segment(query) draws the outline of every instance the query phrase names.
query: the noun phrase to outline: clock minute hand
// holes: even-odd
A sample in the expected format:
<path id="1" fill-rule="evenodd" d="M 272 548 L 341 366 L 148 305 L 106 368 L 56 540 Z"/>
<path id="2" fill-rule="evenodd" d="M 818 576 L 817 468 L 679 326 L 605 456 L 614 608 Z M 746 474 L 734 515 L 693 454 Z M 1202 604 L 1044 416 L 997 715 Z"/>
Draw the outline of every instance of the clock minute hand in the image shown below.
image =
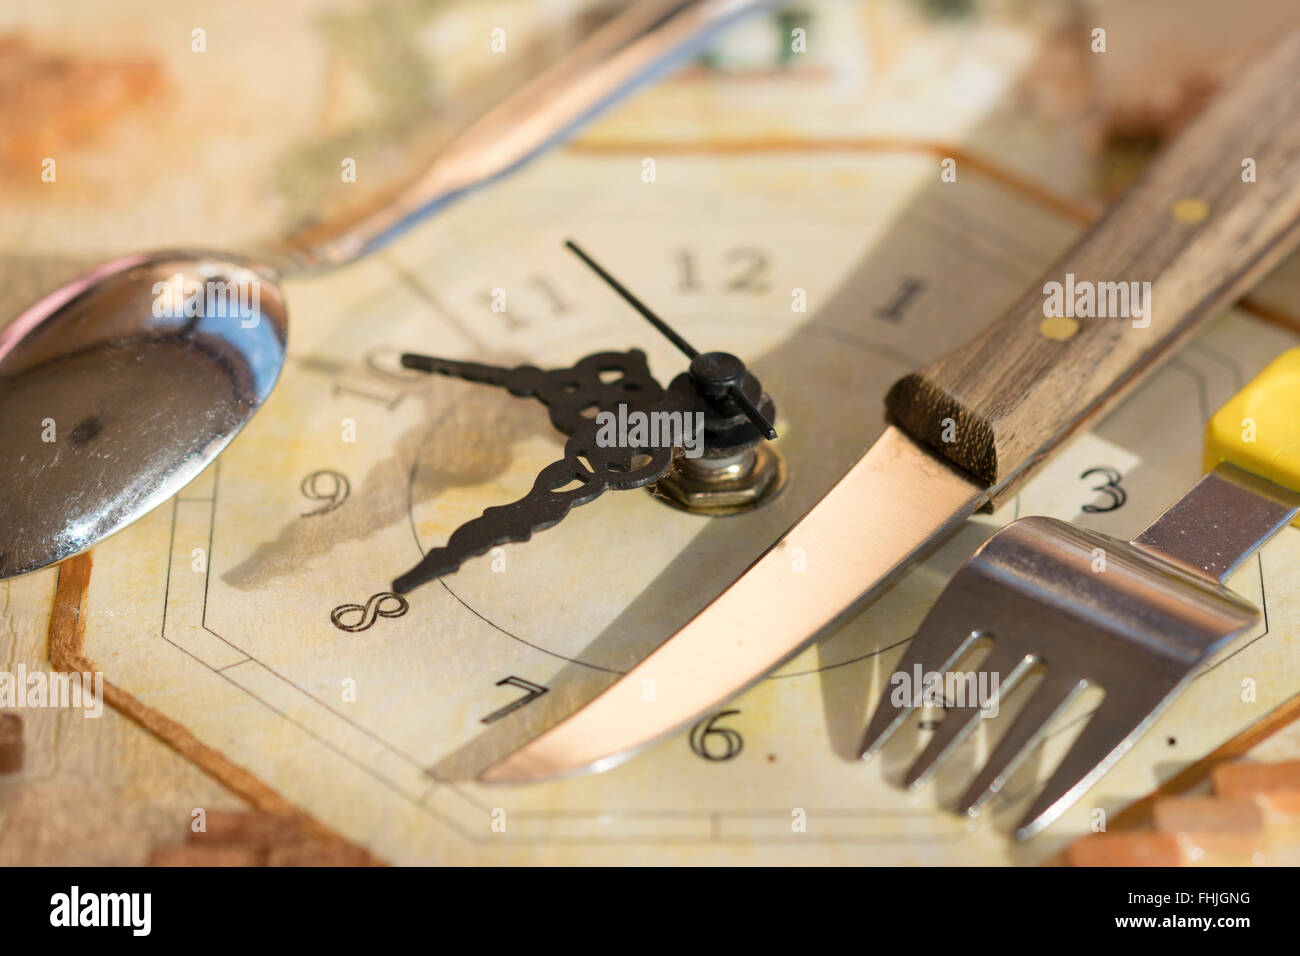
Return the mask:
<path id="1" fill-rule="evenodd" d="M 580 710 L 480 774 L 485 782 L 523 782 L 610 768 L 631 754 L 697 719 L 786 661 L 876 595 L 910 564 L 981 505 L 1004 498 L 1072 436 L 1090 424 L 1167 359 L 1195 328 L 1229 304 L 1300 242 L 1300 33 L 1294 33 L 1240 74 L 1146 172 L 1138 184 L 1008 311 L 967 345 L 901 379 L 885 397 L 890 428 L 825 497 L 733 584 L 650 656 Z M 1089 282 L 1150 282 L 1156 298 L 1143 317 L 1044 322 L 1044 282 L 1059 282 L 1068 274 Z M 1241 180 L 1241 156 L 1252 156 L 1261 172 L 1256 183 Z M 797 547 L 806 555 L 806 573 L 794 574 L 789 557 Z M 641 695 L 646 680 L 653 680 L 657 701 L 647 705 Z"/>

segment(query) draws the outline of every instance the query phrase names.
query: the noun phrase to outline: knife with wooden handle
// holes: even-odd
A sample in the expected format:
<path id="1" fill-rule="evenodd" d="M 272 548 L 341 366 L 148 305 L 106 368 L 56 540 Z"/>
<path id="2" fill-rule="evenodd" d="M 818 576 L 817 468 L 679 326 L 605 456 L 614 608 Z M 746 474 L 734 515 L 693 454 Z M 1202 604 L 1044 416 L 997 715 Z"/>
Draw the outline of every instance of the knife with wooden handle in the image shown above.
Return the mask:
<path id="1" fill-rule="evenodd" d="M 1170 356 L 1204 321 L 1231 303 L 1300 242 L 1300 37 L 1297 31 L 1239 74 L 1108 213 L 1002 316 L 967 344 L 901 379 L 886 395 L 889 429 L 824 498 L 726 590 L 655 652 L 583 708 L 480 774 L 485 782 L 524 782 L 610 768 L 641 748 L 697 719 L 789 659 L 879 593 L 913 562 L 980 507 L 1006 496 L 1074 434 L 1087 427 Z M 791 557 L 797 547 L 806 554 L 807 573 L 793 573 Z M 642 700 L 645 686 L 655 687 L 654 702 Z M 1243 177 L 1249 158 L 1257 175 Z"/>

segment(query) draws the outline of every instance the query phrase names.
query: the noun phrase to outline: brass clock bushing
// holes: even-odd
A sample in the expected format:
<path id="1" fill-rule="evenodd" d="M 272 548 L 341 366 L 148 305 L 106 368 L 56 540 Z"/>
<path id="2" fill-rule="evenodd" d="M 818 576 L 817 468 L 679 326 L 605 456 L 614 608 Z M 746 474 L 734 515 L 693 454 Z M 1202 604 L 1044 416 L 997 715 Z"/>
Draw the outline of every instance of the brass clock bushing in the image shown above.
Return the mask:
<path id="1" fill-rule="evenodd" d="M 691 513 L 714 516 L 733 515 L 751 510 L 771 500 L 784 488 L 787 478 L 787 469 L 783 456 L 769 444 L 765 442 L 738 454 L 720 458 L 704 456 L 696 459 L 686 458 L 679 450 L 666 474 L 650 487 L 651 492 L 668 504 Z"/>

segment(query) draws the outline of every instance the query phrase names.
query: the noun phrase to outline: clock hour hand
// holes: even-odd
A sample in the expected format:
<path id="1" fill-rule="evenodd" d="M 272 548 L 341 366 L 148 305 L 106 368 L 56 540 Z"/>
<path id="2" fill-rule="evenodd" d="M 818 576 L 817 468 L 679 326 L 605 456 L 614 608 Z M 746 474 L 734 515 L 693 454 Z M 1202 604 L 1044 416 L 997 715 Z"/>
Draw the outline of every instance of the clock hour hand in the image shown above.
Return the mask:
<path id="1" fill-rule="evenodd" d="M 535 394 L 542 378 L 546 373 L 533 366 L 505 367 L 465 361 L 446 359 L 414 353 L 404 353 L 401 357 L 401 364 L 406 368 L 463 379 L 468 381 L 504 387 L 517 397 L 527 397 Z"/>
<path id="2" fill-rule="evenodd" d="M 664 397 L 664 389 L 650 373 L 645 353 L 634 349 L 624 352 L 604 352 L 586 356 L 571 367 L 547 370 L 528 365 L 511 368 L 440 358 L 412 353 L 403 354 L 401 360 L 403 367 L 504 387 L 515 397 L 534 397 L 547 406 L 553 425 L 564 434 L 571 434 L 588 421 L 592 410 L 613 410 L 620 404 L 651 405 Z"/>

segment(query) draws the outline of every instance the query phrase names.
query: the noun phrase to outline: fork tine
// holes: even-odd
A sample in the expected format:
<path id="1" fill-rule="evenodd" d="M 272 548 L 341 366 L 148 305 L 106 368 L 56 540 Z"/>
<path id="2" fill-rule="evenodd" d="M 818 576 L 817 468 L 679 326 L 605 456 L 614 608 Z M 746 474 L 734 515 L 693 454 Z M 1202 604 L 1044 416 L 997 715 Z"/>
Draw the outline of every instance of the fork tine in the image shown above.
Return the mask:
<path id="1" fill-rule="evenodd" d="M 1043 682 L 1035 691 L 1023 709 L 1015 716 L 995 747 L 987 762 L 973 780 L 957 803 L 958 812 L 971 816 L 975 816 L 986 801 L 999 792 L 1030 750 L 1040 739 L 1053 719 L 1068 705 L 1088 683 L 1080 678 L 1067 679 L 1054 678 L 1050 672 Z"/>
<path id="2" fill-rule="evenodd" d="M 923 785 L 938 768 L 952 750 L 967 736 L 983 709 L 977 701 L 969 701 L 965 705 L 947 709 L 944 717 L 925 748 L 909 769 L 904 780 L 904 785 L 911 789 Z M 999 699 L 1014 686 L 1034 662 L 1034 657 L 1023 650 L 1000 644 L 995 636 L 993 650 L 979 666 L 979 670 L 998 675 L 998 689 L 996 693 Z"/>
<path id="3" fill-rule="evenodd" d="M 981 635 L 978 631 L 949 628 L 946 620 L 936 619 L 933 610 L 913 638 L 902 658 L 897 665 L 864 733 L 859 749 L 859 759 L 867 760 L 882 747 L 917 705 L 923 688 L 913 688 L 913 693 L 901 704 L 895 704 L 894 676 L 900 674 L 911 675 L 918 666 L 923 674 L 944 671 Z"/>
<path id="4" fill-rule="evenodd" d="M 1152 688 L 1126 688 L 1123 694 L 1108 694 L 1049 779 L 1038 797 L 1017 826 L 1015 837 L 1022 840 L 1037 834 L 1060 816 L 1131 748 L 1134 741 L 1163 710 L 1190 676 L 1177 682 L 1162 681 Z"/>

